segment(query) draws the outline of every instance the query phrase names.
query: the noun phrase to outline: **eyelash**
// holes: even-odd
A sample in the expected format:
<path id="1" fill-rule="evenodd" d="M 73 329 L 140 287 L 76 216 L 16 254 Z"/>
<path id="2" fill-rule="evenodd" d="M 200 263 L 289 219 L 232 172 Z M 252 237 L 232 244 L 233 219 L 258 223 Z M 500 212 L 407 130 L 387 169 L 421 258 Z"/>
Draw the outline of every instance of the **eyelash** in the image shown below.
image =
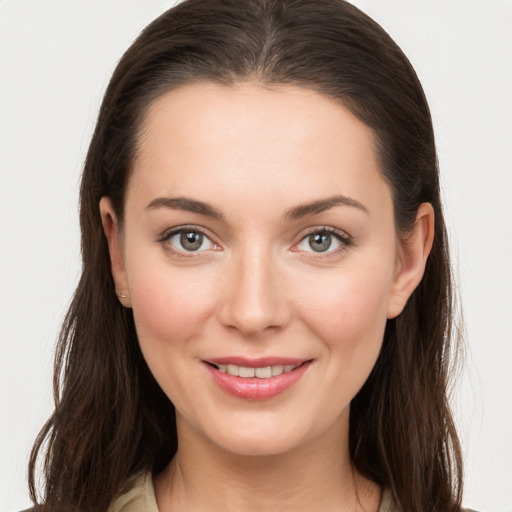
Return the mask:
<path id="1" fill-rule="evenodd" d="M 294 244 L 291 250 L 295 252 L 307 253 L 309 258 L 324 258 L 342 253 L 353 244 L 353 239 L 344 232 L 328 226 L 324 226 L 320 228 L 312 228 L 305 233 L 300 239 L 298 243 Z M 195 233 L 203 236 L 203 242 L 207 240 L 216 251 L 220 248 L 206 233 L 203 229 L 193 225 L 187 226 L 187 225 L 170 229 L 162 234 L 157 241 L 163 245 L 166 250 L 179 257 L 189 258 L 199 256 L 208 249 L 196 250 L 177 249 L 170 241 L 173 237 L 185 233 Z M 326 234 L 332 236 L 340 245 L 336 248 L 330 251 L 330 247 L 325 251 L 303 250 L 297 248 L 310 237 L 318 234 Z"/>
<path id="2" fill-rule="evenodd" d="M 203 238 L 203 243 L 206 239 L 216 250 L 219 247 L 216 243 L 212 241 L 210 236 L 208 236 L 204 230 L 196 226 L 190 225 L 192 226 L 180 226 L 166 231 L 156 240 L 163 245 L 164 249 L 179 257 L 189 258 L 190 257 L 196 257 L 205 252 L 205 249 L 193 251 L 187 251 L 185 248 L 179 249 L 169 242 L 174 236 L 181 235 L 185 233 L 193 233 L 201 235 Z"/>
<path id="3" fill-rule="evenodd" d="M 335 238 L 340 245 L 331 251 L 329 247 L 325 252 L 317 252 L 312 249 L 309 251 L 294 250 L 294 252 L 301 252 L 308 253 L 308 258 L 324 258 L 335 255 L 338 255 L 343 252 L 349 247 L 353 245 L 353 238 L 344 232 L 328 226 L 324 226 L 321 228 L 313 228 L 309 230 L 303 235 L 298 243 L 293 246 L 297 247 L 313 235 L 322 234 L 326 234 Z"/>

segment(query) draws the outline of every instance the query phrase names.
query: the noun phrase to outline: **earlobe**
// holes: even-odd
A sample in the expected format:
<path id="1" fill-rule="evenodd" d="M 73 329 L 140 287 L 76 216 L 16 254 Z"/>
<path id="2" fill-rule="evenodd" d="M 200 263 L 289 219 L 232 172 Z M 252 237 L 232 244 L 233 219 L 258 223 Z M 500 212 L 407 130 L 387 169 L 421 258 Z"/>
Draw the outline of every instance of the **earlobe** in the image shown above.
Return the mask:
<path id="1" fill-rule="evenodd" d="M 387 310 L 387 319 L 396 318 L 403 310 L 409 298 L 421 281 L 424 274 L 427 259 L 433 246 L 435 214 L 431 203 L 422 203 L 418 209 L 414 228 L 399 239 L 397 272 L 394 277 Z"/>
<path id="2" fill-rule="evenodd" d="M 131 303 L 129 285 L 125 268 L 122 247 L 122 242 L 120 229 L 117 217 L 110 198 L 106 197 L 102 197 L 99 204 L 103 230 L 108 242 L 112 276 L 115 284 L 116 292 L 118 299 L 124 307 L 131 307 Z"/>

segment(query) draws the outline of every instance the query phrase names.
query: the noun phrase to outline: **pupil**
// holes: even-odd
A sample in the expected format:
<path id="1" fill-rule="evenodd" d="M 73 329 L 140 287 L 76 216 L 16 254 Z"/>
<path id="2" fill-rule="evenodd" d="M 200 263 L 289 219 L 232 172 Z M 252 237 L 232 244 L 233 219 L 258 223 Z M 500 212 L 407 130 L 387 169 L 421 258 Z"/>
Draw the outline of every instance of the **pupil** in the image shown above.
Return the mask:
<path id="1" fill-rule="evenodd" d="M 331 235 L 324 233 L 317 233 L 309 236 L 309 242 L 312 249 L 316 252 L 324 252 L 330 248 L 331 244 Z"/>
<path id="2" fill-rule="evenodd" d="M 203 236 L 201 233 L 193 232 L 187 232 L 181 234 L 180 241 L 182 246 L 186 249 L 192 251 L 198 250 L 202 246 Z"/>

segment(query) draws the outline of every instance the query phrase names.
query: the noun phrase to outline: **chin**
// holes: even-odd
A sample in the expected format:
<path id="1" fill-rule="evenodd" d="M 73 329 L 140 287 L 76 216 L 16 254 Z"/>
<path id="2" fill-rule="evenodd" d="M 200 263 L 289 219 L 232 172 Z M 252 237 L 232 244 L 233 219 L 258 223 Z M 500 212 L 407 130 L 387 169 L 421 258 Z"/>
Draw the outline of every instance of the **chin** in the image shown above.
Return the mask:
<path id="1" fill-rule="evenodd" d="M 258 418 L 251 415 L 246 418 L 231 418 L 229 424 L 209 425 L 203 432 L 207 438 L 225 452 L 241 456 L 268 457 L 282 455 L 306 448 L 308 445 L 315 444 L 325 436 L 330 436 L 331 430 L 338 437 L 339 428 L 331 429 L 329 425 L 320 423 L 311 424 L 304 418 L 297 417 L 293 418 L 287 416 L 285 420 L 271 416 L 266 418 L 260 414 Z"/>
<path id="2" fill-rule="evenodd" d="M 267 436 L 260 432 L 259 437 L 245 435 L 239 436 L 239 435 L 218 439 L 217 444 L 221 449 L 234 455 L 245 457 L 270 457 L 280 455 L 291 452 L 302 444 L 299 440 L 280 435 L 276 436 L 275 432 L 269 432 Z"/>

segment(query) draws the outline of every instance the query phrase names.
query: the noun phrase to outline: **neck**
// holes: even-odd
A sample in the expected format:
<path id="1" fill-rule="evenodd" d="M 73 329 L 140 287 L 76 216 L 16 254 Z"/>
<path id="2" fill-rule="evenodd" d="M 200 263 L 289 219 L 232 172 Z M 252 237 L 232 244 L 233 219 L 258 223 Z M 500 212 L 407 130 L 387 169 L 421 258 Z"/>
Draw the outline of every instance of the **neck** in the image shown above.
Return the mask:
<path id="1" fill-rule="evenodd" d="M 178 429 L 179 439 L 179 450 L 168 468 L 155 478 L 155 493 L 160 511 L 228 512 L 235 511 L 239 512 L 259 510 L 284 512 L 300 510 L 314 510 L 320 512 L 377 511 L 380 500 L 380 490 L 378 486 L 363 477 L 352 466 L 349 455 L 348 442 L 348 417 L 341 431 L 339 427 L 307 444 L 280 454 L 249 456 L 230 453 L 198 435 L 191 429 Z"/>

